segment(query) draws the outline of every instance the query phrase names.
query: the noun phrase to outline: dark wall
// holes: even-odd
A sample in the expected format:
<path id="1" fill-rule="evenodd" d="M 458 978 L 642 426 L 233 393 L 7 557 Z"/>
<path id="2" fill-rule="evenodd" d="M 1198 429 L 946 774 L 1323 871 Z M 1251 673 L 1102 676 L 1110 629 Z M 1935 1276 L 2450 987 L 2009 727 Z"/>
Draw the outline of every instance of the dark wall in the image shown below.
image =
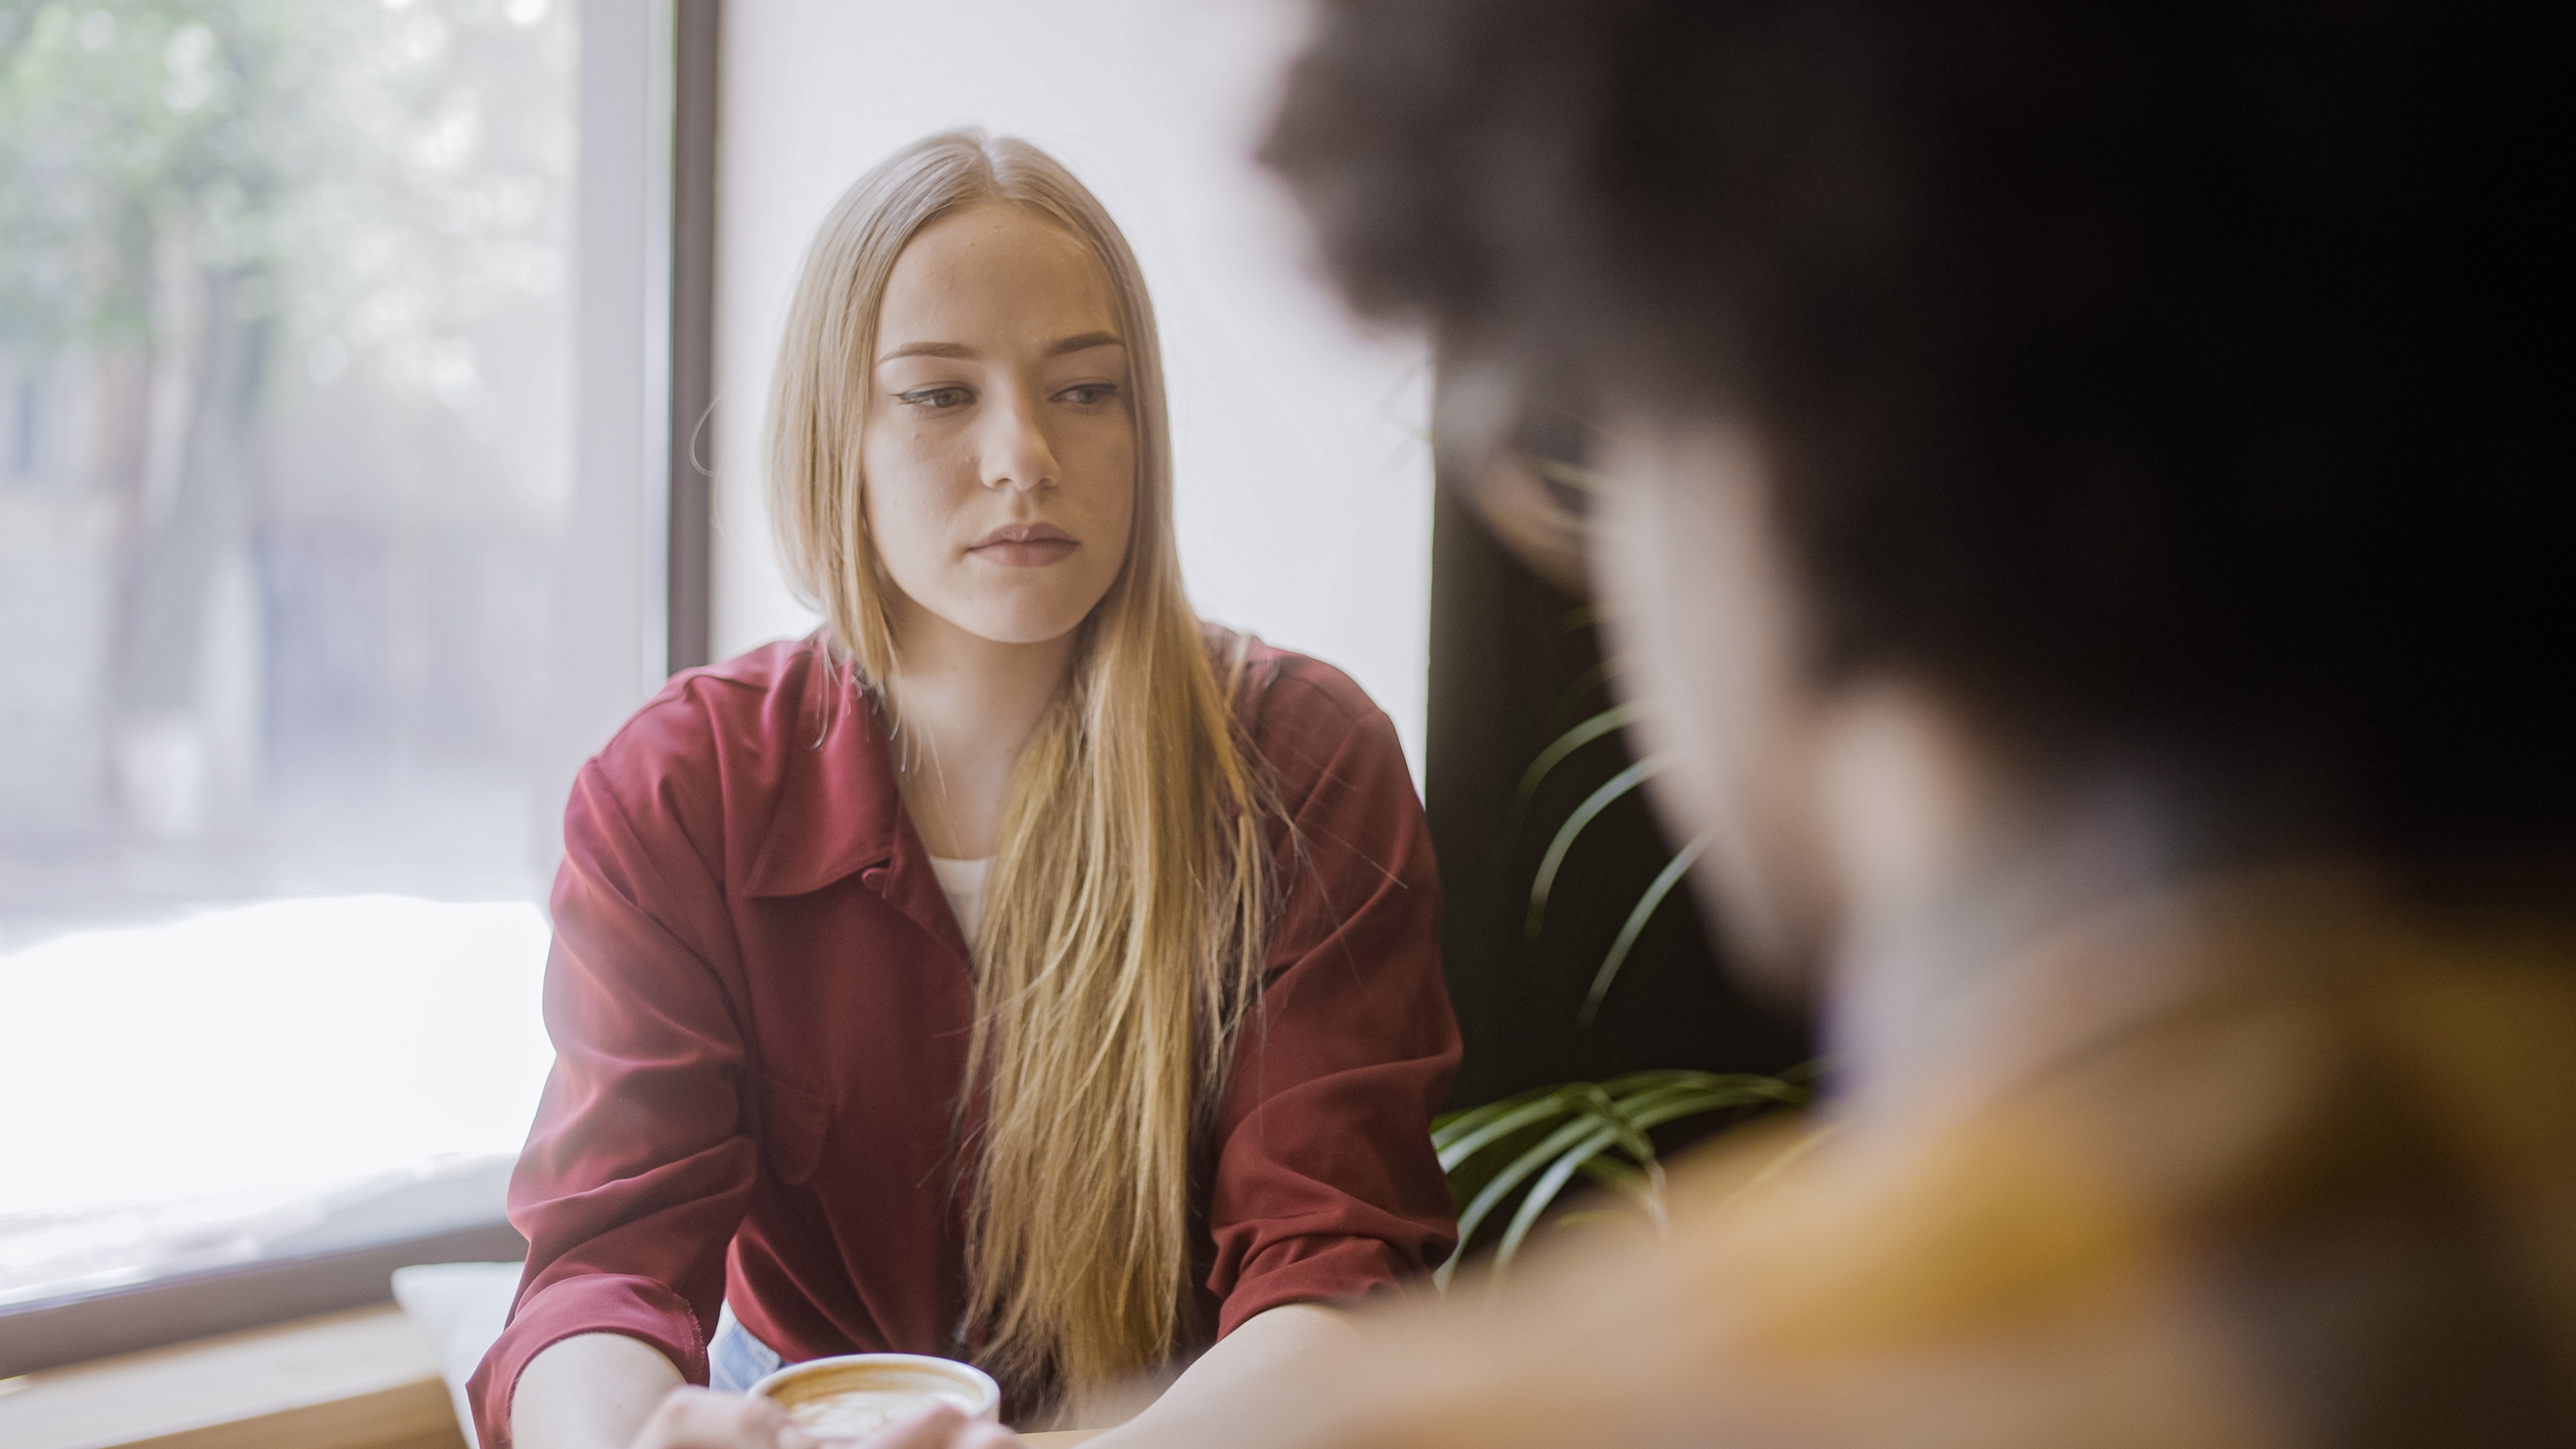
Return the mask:
<path id="1" fill-rule="evenodd" d="M 1688 888 L 1674 890 L 1643 934 L 1591 1025 L 1576 1022 L 1586 993 L 1629 911 L 1672 855 L 1639 791 L 1616 803 L 1586 830 L 1565 862 L 1540 936 L 1523 934 L 1530 883 L 1552 835 L 1579 802 L 1631 762 L 1624 740 L 1612 736 L 1589 745 L 1550 774 L 1516 831 L 1512 827 L 1514 789 L 1532 760 L 1564 729 L 1612 702 L 1599 681 L 1600 647 L 1583 601 L 1556 591 L 1508 555 L 1474 513 L 1443 488 L 1435 501 L 1431 662 L 1426 761 L 1427 808 L 1443 874 L 1445 970 L 1466 1040 L 1466 1058 L 1451 1105 L 1468 1106 L 1532 1086 L 1650 1068 L 1775 1072 L 1807 1059 L 1812 1051 L 1807 1025 L 1742 994 L 1728 981 Z"/>

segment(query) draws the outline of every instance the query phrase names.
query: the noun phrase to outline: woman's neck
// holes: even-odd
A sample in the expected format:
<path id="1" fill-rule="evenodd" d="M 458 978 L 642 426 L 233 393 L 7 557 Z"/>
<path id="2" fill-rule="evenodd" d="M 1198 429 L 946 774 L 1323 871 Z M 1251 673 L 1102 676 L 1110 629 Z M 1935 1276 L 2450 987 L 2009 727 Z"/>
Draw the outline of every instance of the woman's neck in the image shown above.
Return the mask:
<path id="1" fill-rule="evenodd" d="M 926 848 L 935 856 L 981 859 L 997 847 L 1012 770 L 1022 749 L 1062 683 L 1080 631 L 1032 644 L 999 643 L 974 634 L 908 602 L 899 606 L 894 623 L 899 667 L 886 685 L 896 722 L 895 761 L 904 803 Z"/>

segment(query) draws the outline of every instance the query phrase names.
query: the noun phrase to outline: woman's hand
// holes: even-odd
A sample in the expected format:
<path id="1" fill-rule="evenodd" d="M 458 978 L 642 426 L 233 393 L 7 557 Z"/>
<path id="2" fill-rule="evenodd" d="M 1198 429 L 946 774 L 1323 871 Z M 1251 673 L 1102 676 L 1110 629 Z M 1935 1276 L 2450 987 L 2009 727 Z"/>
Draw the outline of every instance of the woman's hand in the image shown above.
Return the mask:
<path id="1" fill-rule="evenodd" d="M 996 1424 L 971 1419 L 953 1406 L 942 1404 L 858 1442 L 850 1449 L 1011 1449 L 1021 1443 L 1014 1433 Z"/>
<path id="2" fill-rule="evenodd" d="M 770 1399 L 685 1386 L 672 1389 L 658 1402 L 629 1449 L 818 1449 L 819 1441 L 792 1424 L 782 1406 Z M 945 1447 L 947 1440 L 928 1440 L 924 1444 Z"/>

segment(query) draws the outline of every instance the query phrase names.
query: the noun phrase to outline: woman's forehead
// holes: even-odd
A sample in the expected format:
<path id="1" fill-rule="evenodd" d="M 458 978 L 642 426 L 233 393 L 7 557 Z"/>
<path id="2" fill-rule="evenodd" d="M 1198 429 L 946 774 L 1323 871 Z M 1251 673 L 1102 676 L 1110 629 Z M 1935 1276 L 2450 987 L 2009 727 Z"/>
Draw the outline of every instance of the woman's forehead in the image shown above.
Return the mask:
<path id="1" fill-rule="evenodd" d="M 921 344 L 957 344 L 978 351 L 990 346 L 1044 346 L 1071 335 L 1116 331 L 1119 311 L 1106 267 L 1083 240 L 1041 213 L 1010 203 L 984 203 L 954 211 L 925 226 L 903 249 L 889 277 L 880 312 L 878 357 Z"/>

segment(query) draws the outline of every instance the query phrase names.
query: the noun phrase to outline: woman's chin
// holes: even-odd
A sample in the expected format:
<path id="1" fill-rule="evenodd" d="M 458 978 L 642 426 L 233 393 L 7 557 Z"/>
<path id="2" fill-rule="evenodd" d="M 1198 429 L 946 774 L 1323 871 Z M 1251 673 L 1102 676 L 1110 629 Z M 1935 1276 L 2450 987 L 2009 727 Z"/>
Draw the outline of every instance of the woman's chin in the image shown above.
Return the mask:
<path id="1" fill-rule="evenodd" d="M 986 641 L 1002 645 L 1034 646 L 1056 642 L 1076 631 L 1091 610 L 1088 606 L 1077 607 L 1069 603 L 1051 606 L 962 609 L 945 617 L 958 627 Z"/>

